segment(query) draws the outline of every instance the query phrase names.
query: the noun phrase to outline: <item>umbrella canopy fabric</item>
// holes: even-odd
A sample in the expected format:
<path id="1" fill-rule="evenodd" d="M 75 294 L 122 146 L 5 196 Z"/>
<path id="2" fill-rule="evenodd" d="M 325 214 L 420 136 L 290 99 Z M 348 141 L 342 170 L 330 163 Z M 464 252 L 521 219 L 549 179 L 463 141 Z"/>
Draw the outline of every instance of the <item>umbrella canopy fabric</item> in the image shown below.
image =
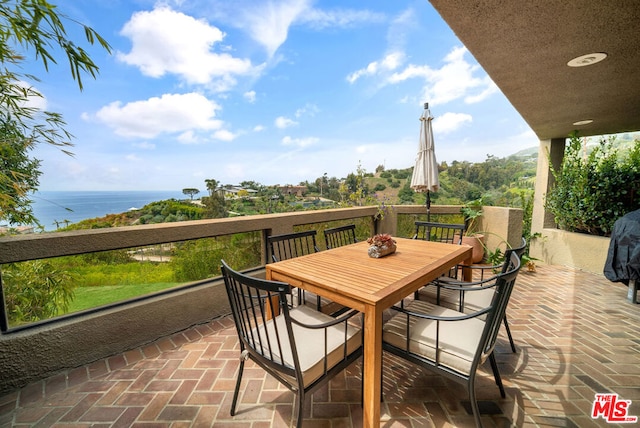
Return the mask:
<path id="1" fill-rule="evenodd" d="M 436 159 L 432 126 L 432 117 L 428 108 L 428 104 L 425 104 L 425 109 L 420 119 L 421 124 L 419 146 L 410 186 L 414 191 L 427 193 L 427 208 L 428 214 L 430 209 L 430 192 L 439 190 L 438 164 Z"/>

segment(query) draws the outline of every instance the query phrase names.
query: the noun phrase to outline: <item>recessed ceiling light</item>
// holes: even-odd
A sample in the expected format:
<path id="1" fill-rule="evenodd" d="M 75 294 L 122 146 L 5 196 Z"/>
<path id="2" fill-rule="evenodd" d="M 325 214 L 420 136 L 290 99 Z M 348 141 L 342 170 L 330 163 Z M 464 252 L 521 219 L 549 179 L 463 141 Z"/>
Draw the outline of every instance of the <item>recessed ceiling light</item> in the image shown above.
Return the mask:
<path id="1" fill-rule="evenodd" d="M 574 126 L 578 126 L 585 125 L 589 124 L 593 122 L 593 120 L 589 119 L 588 120 L 584 120 L 578 121 L 573 123 Z"/>
<path id="2" fill-rule="evenodd" d="M 584 55 L 580 56 L 573 59 L 566 64 L 571 67 L 580 67 L 592 65 L 597 63 L 603 60 L 608 56 L 604 53 L 591 53 Z"/>

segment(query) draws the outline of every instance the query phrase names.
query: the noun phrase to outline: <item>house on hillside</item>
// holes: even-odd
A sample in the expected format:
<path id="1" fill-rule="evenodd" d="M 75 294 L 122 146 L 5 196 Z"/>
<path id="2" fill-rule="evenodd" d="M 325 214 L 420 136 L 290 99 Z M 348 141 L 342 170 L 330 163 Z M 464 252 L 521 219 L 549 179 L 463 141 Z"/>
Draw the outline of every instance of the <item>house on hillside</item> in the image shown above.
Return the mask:
<path id="1" fill-rule="evenodd" d="M 288 185 L 282 186 L 278 185 L 277 187 L 281 194 L 291 196 L 291 195 L 299 197 L 303 197 L 306 191 L 307 191 L 307 187 L 305 186 L 300 186 Z"/>
<path id="2" fill-rule="evenodd" d="M 218 190 L 224 198 L 235 198 L 241 195 L 248 196 L 255 196 L 259 191 L 252 189 L 247 189 L 240 186 L 230 186 L 226 187 L 223 187 Z"/>

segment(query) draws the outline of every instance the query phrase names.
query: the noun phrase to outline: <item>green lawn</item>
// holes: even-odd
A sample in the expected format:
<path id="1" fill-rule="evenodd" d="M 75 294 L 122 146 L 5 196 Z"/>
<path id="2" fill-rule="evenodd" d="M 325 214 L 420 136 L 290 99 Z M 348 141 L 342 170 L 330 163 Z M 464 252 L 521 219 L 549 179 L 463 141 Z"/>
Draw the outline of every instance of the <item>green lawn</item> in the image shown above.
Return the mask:
<path id="1" fill-rule="evenodd" d="M 179 285 L 176 283 L 153 283 L 149 284 L 124 285 L 108 286 L 79 287 L 74 290 L 75 296 L 69 307 L 68 313 L 76 312 L 136 297 L 170 288 Z"/>

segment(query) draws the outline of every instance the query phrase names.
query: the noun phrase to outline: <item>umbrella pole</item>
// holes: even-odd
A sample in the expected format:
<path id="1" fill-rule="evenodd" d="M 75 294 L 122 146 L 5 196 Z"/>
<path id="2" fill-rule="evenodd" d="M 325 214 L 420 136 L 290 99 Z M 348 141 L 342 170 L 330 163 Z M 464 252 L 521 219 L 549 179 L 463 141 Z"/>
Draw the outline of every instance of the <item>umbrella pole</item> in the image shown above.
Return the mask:
<path id="1" fill-rule="evenodd" d="M 431 203 L 430 192 L 431 191 L 427 190 L 426 195 L 426 199 L 427 217 L 427 221 L 430 221 L 430 209 Z"/>

